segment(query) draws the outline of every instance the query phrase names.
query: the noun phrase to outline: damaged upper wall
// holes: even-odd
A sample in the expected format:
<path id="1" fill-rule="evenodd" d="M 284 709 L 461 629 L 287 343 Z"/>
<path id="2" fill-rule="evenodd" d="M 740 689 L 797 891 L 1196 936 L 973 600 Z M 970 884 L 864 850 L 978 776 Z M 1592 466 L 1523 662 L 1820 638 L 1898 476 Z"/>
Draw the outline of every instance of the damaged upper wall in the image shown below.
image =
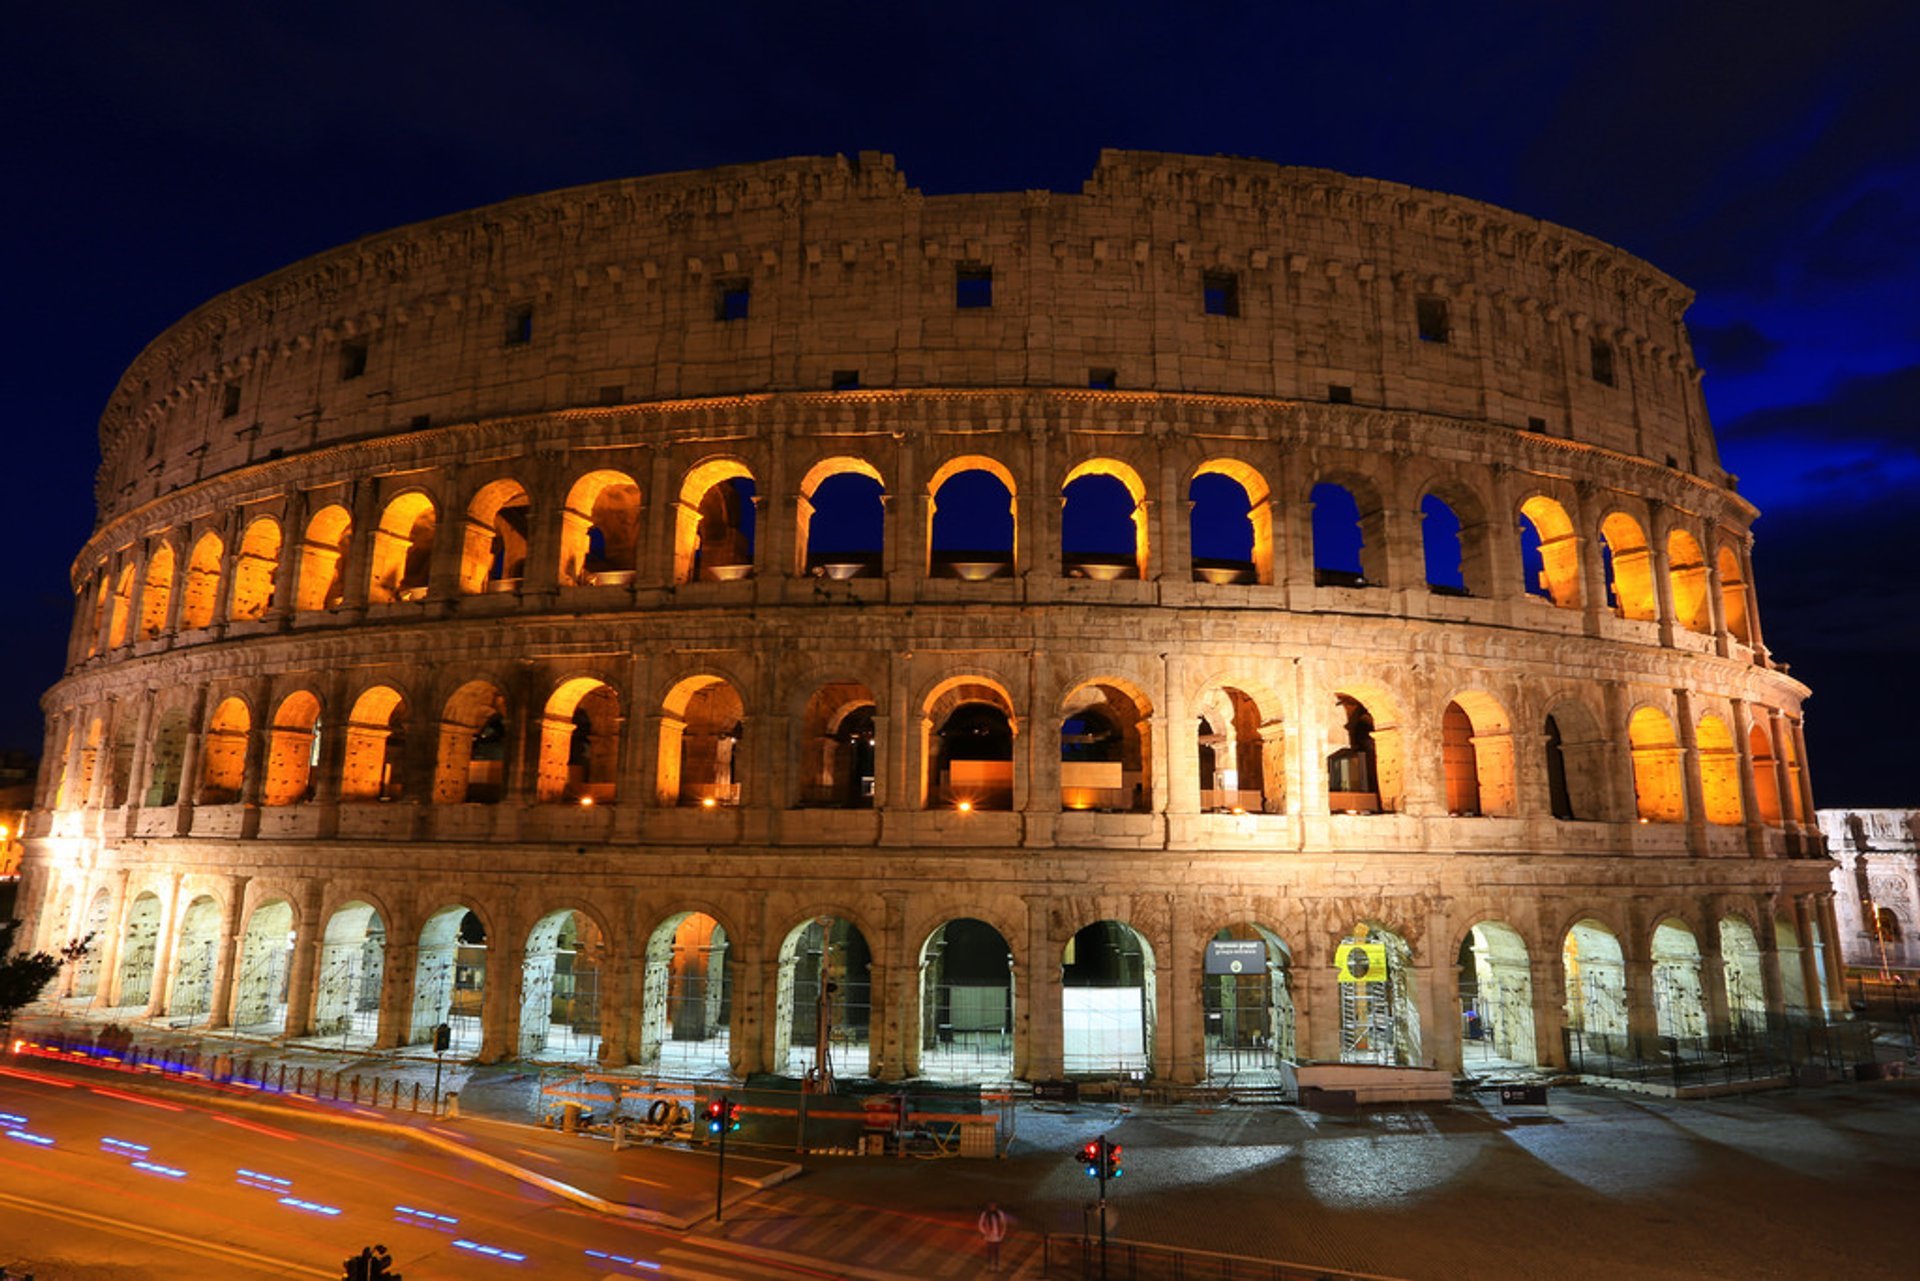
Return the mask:
<path id="1" fill-rule="evenodd" d="M 211 300 L 161 335 L 128 369 L 101 419 L 104 462 L 96 489 L 102 519 L 231 468 L 336 442 L 492 417 L 575 407 L 831 387 L 853 374 L 862 387 L 1088 387 L 1208 392 L 1354 404 L 1480 420 L 1582 440 L 1722 482 L 1682 320 L 1690 292 L 1646 264 L 1581 234 L 1465 199 L 1322 171 L 1245 160 L 1107 151 L 1082 192 L 923 196 L 885 156 L 802 158 L 586 186 L 523 198 L 375 235 L 310 258 Z M 991 306 L 956 307 L 956 272 L 991 272 Z M 727 318 L 726 292 L 745 289 L 745 317 Z M 1208 313 L 1208 288 L 1228 293 L 1228 314 Z"/>

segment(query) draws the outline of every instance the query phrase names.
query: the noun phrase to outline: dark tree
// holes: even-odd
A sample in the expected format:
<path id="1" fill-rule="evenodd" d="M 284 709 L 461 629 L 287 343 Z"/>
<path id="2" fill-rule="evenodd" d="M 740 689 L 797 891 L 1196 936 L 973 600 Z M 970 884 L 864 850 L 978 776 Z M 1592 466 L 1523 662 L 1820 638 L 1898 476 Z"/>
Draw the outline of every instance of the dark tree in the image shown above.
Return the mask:
<path id="1" fill-rule="evenodd" d="M 43 952 L 14 954 L 14 942 L 21 925 L 20 920 L 10 920 L 0 926 L 0 1036 L 10 1028 L 12 1018 L 17 1010 L 34 1000 L 65 964 L 58 956 Z"/>

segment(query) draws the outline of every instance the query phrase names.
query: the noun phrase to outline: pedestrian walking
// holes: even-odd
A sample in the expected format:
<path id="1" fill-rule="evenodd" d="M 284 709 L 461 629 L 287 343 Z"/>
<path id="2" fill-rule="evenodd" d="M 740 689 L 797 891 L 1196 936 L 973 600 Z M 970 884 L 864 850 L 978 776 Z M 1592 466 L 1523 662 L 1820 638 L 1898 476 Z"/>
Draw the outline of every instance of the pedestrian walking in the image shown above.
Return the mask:
<path id="1" fill-rule="evenodd" d="M 990 1203 L 979 1215 L 977 1227 L 986 1243 L 990 1273 L 999 1273 L 1001 1244 L 1007 1233 L 1010 1217 L 995 1203 Z"/>

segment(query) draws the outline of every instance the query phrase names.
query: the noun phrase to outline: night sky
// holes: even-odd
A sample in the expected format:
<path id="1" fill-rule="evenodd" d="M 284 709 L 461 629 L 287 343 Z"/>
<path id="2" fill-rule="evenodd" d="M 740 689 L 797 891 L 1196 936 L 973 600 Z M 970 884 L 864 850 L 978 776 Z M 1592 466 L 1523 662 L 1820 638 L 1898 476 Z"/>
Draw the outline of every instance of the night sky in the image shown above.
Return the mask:
<path id="1" fill-rule="evenodd" d="M 1699 292 L 1689 320 L 1725 462 L 1760 509 L 1755 573 L 1766 641 L 1815 691 L 1808 715 L 1812 775 L 1820 805 L 1920 805 L 1908 728 L 1919 721 L 1920 555 L 1920 6 L 1891 3 L 1572 5 L 1209 4 L 770 6 L 599 4 L 139 4 L 100 1 L 14 9 L 5 32 L 6 380 L 14 534 L 12 619 L 0 637 L 0 747 L 40 748 L 38 694 L 60 674 L 72 606 L 66 569 L 91 527 L 97 418 L 120 373 L 151 337 L 212 294 L 359 235 L 509 197 L 591 181 L 803 154 L 887 150 L 927 193 L 1080 187 L 1103 146 L 1253 156 L 1456 192 L 1568 225 L 1638 254 Z"/>

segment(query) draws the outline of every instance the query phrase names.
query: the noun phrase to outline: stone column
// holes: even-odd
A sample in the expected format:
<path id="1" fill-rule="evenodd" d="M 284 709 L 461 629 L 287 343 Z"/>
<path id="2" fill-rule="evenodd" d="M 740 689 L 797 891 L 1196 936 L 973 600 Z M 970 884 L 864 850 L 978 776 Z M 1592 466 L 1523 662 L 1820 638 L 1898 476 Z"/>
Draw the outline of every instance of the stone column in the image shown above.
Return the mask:
<path id="1" fill-rule="evenodd" d="M 1702 547 L 1709 612 L 1709 627 L 1715 642 L 1715 653 L 1722 657 L 1730 657 L 1733 640 L 1726 615 L 1722 584 L 1714 542 L 1709 534 L 1708 541 Z"/>
<path id="2" fill-rule="evenodd" d="M 388 934 L 382 957 L 382 993 L 374 1047 L 376 1051 L 393 1049 L 410 1042 L 414 983 L 418 952 L 417 943 L 396 936 L 396 922 L 387 922 Z"/>
<path id="3" fill-rule="evenodd" d="M 1670 521 L 1663 506 L 1656 502 L 1649 502 L 1649 554 L 1656 597 L 1656 608 L 1660 645 L 1672 648 L 1677 627 L 1667 538 L 1670 531 Z"/>
<path id="4" fill-rule="evenodd" d="M 1712 938 L 1709 943 L 1701 948 L 1700 977 L 1708 1023 L 1707 1033 L 1710 1037 L 1717 1029 L 1723 1032 L 1731 1027 L 1724 957 L 1717 938 Z"/>
<path id="5" fill-rule="evenodd" d="M 1839 929 L 1832 890 L 1813 895 L 1812 916 L 1819 928 L 1823 945 L 1819 954 L 1824 981 L 1822 989 L 1825 1003 L 1829 1009 L 1846 1009 L 1845 984 Z"/>
<path id="6" fill-rule="evenodd" d="M 1564 1067 L 1566 1063 L 1564 1030 L 1566 1019 L 1566 991 L 1563 958 L 1557 955 L 1529 956 L 1529 969 L 1535 1042 L 1534 1052 L 1536 1064 L 1545 1067 Z"/>
<path id="7" fill-rule="evenodd" d="M 906 935 L 906 890 L 891 890 L 883 892 L 885 914 L 878 946 L 870 948 L 869 1071 L 874 1079 L 889 1082 L 905 1079 L 908 1059 L 907 1047 L 917 1026 L 918 999 L 914 987 L 918 972 Z"/>
<path id="8" fill-rule="evenodd" d="M 1747 700 L 1735 698 L 1730 700 L 1748 853 L 1752 857 L 1764 857 L 1766 853 L 1765 830 L 1759 807 L 1755 766 L 1751 750 L 1752 717 Z"/>
<path id="9" fill-rule="evenodd" d="M 1050 931 L 1051 900 L 1043 894 L 1025 895 L 1028 919 L 1027 970 L 1030 981 L 1022 1002 L 1025 1014 L 1024 1056 L 1020 1043 L 1016 1044 L 1016 1060 L 1023 1060 L 1026 1080 L 1057 1080 L 1064 1071 L 1063 1022 L 1061 1008 L 1061 948 Z"/>
<path id="10" fill-rule="evenodd" d="M 1202 1016 L 1201 977 L 1195 966 L 1195 957 L 1204 951 L 1204 941 L 1197 936 L 1192 905 L 1183 895 L 1171 895 L 1168 905 L 1167 955 L 1156 967 L 1156 990 L 1150 995 L 1158 1003 L 1157 1036 L 1152 1058 L 1155 1078 L 1181 1085 L 1195 1084 L 1205 1077 L 1205 1022 Z"/>
<path id="11" fill-rule="evenodd" d="M 1778 946 L 1772 906 L 1763 908 L 1763 917 L 1757 940 L 1761 959 L 1761 974 L 1764 1004 L 1770 1016 L 1782 1016 L 1788 1012 L 1782 975 L 1782 957 Z"/>
<path id="12" fill-rule="evenodd" d="M 1654 996 L 1652 976 L 1652 960 L 1632 955 L 1624 961 L 1626 988 L 1628 1035 L 1637 1047 L 1650 1045 L 1658 1034 L 1658 1019 Z M 1637 949 L 1644 944 L 1637 937 L 1631 941 Z"/>
<path id="13" fill-rule="evenodd" d="M 171 1000 L 170 988 L 173 957 L 180 925 L 180 904 L 183 874 L 176 871 L 169 876 L 169 887 L 155 943 L 154 969 L 149 998 L 144 1014 L 148 1019 L 165 1015 Z"/>
<path id="14" fill-rule="evenodd" d="M 279 553 L 274 567 L 272 593 L 261 621 L 280 626 L 294 613 L 298 569 L 302 561 L 301 550 L 305 540 L 304 526 L 310 501 L 306 492 L 295 488 L 288 492 L 280 528 L 281 534 Z"/>
<path id="15" fill-rule="evenodd" d="M 1820 959 L 1815 947 L 1814 913 L 1806 895 L 1797 895 L 1793 900 L 1796 933 L 1799 945 L 1799 960 L 1804 991 L 1808 1002 L 1807 1015 L 1826 1021 L 1828 1002 L 1824 976 Z"/>
<path id="16" fill-rule="evenodd" d="M 288 996 L 282 1040 L 290 1040 L 308 1036 L 312 1030 L 316 979 L 326 923 L 323 914 L 325 883 L 317 878 L 307 882 L 300 907 L 299 924 L 289 965 Z"/>
<path id="17" fill-rule="evenodd" d="M 1791 718 L 1786 722 L 1793 742 L 1795 760 L 1799 766 L 1798 793 L 1799 808 L 1805 827 L 1811 832 L 1817 833 L 1817 824 L 1804 731 L 1803 719 Z M 1817 844 L 1814 851 L 1817 856 Z"/>
<path id="18" fill-rule="evenodd" d="M 203 685 L 194 688 L 189 704 L 181 760 L 174 835 L 185 836 L 191 832 L 194 808 L 199 788 L 200 748 L 206 730 L 207 702 L 207 688 Z"/>
<path id="19" fill-rule="evenodd" d="M 212 984 L 208 1029 L 230 1027 L 236 979 L 245 938 L 240 925 L 243 921 L 250 877 L 237 875 L 230 878 L 227 908 L 215 954 L 216 961 Z"/>
<path id="20" fill-rule="evenodd" d="M 525 961 L 525 932 L 515 929 L 508 940 L 489 934 L 487 971 L 484 979 L 481 1047 L 475 1059 L 482 1064 L 518 1057 L 519 1005 Z"/>
<path id="21" fill-rule="evenodd" d="M 377 481 L 367 477 L 356 484 L 351 510 L 351 527 L 341 566 L 342 578 L 342 607 L 347 610 L 364 610 L 369 601 L 372 565 L 371 557 L 381 512 L 378 504 Z"/>
<path id="22" fill-rule="evenodd" d="M 1706 826 L 1704 796 L 1695 730 L 1695 718 L 1691 691 L 1677 687 L 1674 691 L 1677 742 L 1679 746 L 1679 763 L 1684 799 L 1689 852 L 1697 858 L 1706 855 Z"/>
<path id="23" fill-rule="evenodd" d="M 133 749 L 129 765 L 127 791 L 124 803 L 129 813 L 127 831 L 131 834 L 134 824 L 134 814 L 145 802 L 155 707 L 155 692 L 151 689 L 143 689 L 138 696 Z"/>

